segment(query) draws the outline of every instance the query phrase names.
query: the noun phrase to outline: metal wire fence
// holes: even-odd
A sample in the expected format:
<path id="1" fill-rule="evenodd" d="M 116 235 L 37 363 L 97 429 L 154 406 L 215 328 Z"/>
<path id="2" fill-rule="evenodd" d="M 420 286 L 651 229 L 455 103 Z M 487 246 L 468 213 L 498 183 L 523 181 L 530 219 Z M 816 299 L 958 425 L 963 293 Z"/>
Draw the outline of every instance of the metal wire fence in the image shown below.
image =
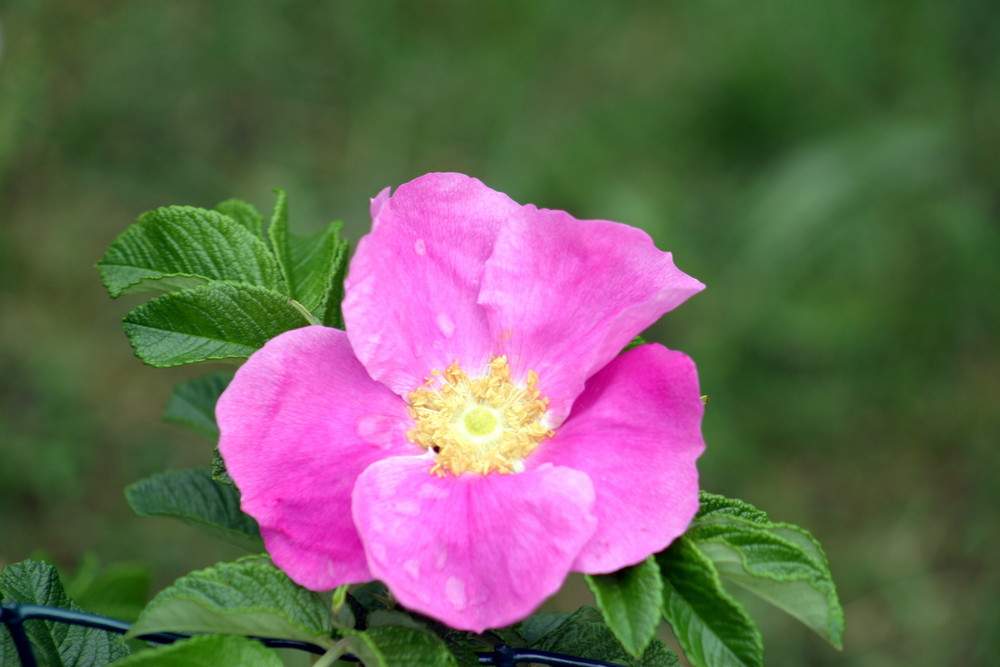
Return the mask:
<path id="1" fill-rule="evenodd" d="M 131 627 L 130 623 L 118 619 L 87 613 L 40 605 L 15 603 L 7 601 L 0 604 L 0 619 L 11 636 L 22 667 L 39 667 L 24 627 L 25 621 L 42 620 L 94 628 L 124 635 Z M 551 652 L 498 645 L 490 652 L 477 653 L 479 664 L 497 667 L 515 667 L 522 664 L 536 664 L 554 667 L 622 667 L 614 663 L 572 656 Z M 253 636 L 251 638 L 270 648 L 296 649 L 319 655 L 325 654 L 327 649 L 308 642 Z M 170 633 L 152 633 L 136 638 L 143 641 L 158 644 L 168 644 L 188 638 L 189 635 Z M 340 659 L 353 662 L 360 662 L 355 656 L 345 655 Z"/>

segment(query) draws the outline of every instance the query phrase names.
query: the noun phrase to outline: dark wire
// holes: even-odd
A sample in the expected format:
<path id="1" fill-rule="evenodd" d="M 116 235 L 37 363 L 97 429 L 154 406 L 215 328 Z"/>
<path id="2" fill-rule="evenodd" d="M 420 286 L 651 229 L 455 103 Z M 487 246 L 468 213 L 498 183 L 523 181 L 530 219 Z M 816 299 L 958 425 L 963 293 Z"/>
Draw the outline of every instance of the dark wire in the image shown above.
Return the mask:
<path id="1" fill-rule="evenodd" d="M 46 606 L 6 601 L 0 607 L 0 619 L 10 632 L 22 667 L 38 667 L 23 624 L 27 620 L 46 620 L 93 628 L 125 635 L 131 627 L 130 623 L 109 617 Z M 614 663 L 570 656 L 551 652 L 508 647 L 502 645 L 496 647 L 493 652 L 476 653 L 480 664 L 496 667 L 514 667 L 521 663 L 530 662 L 557 667 L 622 667 Z M 270 648 L 286 648 L 300 650 L 319 655 L 327 652 L 323 647 L 304 641 L 249 636 Z M 151 633 L 137 637 L 137 639 L 158 644 L 168 644 L 190 637 L 188 635 L 173 633 Z M 360 662 L 355 656 L 345 655 L 341 659 Z"/>

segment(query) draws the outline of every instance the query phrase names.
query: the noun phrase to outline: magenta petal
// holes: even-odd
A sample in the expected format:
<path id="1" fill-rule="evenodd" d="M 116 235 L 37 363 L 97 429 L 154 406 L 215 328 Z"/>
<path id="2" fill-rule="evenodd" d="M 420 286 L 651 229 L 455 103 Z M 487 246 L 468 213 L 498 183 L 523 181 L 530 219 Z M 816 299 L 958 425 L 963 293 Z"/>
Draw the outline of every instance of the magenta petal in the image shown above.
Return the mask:
<path id="1" fill-rule="evenodd" d="M 539 389 L 551 400 L 550 419 L 555 426 L 564 418 L 588 378 L 612 359 L 628 342 L 665 313 L 705 287 L 675 267 L 671 254 L 657 250 L 646 232 L 622 224 L 599 220 L 577 220 L 563 211 L 539 210 L 529 206 L 502 228 L 485 272 L 479 302 L 487 308 L 492 331 L 498 336 L 516 378 L 524 378 L 530 369 L 539 373 Z"/>
<path id="2" fill-rule="evenodd" d="M 520 474 L 469 475 L 441 478 L 429 473 L 431 461 L 409 457 L 384 460 L 371 466 L 359 477 L 354 496 L 354 516 L 366 548 L 372 574 L 384 582 L 404 606 L 437 619 L 454 628 L 477 632 L 514 623 L 530 614 L 546 598 L 559 589 L 581 546 L 589 539 L 594 528 L 592 484 L 585 474 L 566 468 L 542 466 Z"/>
<path id="3" fill-rule="evenodd" d="M 369 465 L 388 456 L 421 453 L 404 435 L 409 422 L 404 402 L 387 388 L 373 381 L 355 357 L 343 331 L 322 327 L 310 327 L 289 331 L 271 340 L 239 369 L 217 404 L 216 414 L 221 433 L 219 447 L 228 471 L 242 494 L 242 509 L 258 521 L 265 544 L 275 563 L 297 582 L 316 591 L 371 579 L 362 546 L 350 514 L 351 495 L 357 476 Z"/>
<path id="4" fill-rule="evenodd" d="M 573 406 L 573 411 L 552 440 L 544 444 L 529 461 L 533 465 L 550 463 L 587 472 L 595 488 L 598 526 L 572 567 L 587 574 L 607 573 L 638 562 L 663 549 L 685 531 L 698 508 L 698 478 L 695 461 L 705 448 L 700 428 L 704 407 L 700 398 L 696 370 L 688 356 L 655 344 L 645 344 L 620 356 L 591 378 Z"/>
<path id="5" fill-rule="evenodd" d="M 460 174 L 429 174 L 399 187 L 391 197 L 384 191 L 372 201 L 373 230 L 360 241 L 347 278 L 343 310 L 349 337 L 356 354 L 372 376 L 404 397 L 421 384 L 432 370 L 442 370 L 457 360 L 467 369 L 480 369 L 490 360 L 491 340 L 483 309 L 476 303 L 486 259 L 490 256 L 498 229 L 505 220 L 517 213 L 521 207 L 504 195 L 490 189 L 477 180 Z"/>

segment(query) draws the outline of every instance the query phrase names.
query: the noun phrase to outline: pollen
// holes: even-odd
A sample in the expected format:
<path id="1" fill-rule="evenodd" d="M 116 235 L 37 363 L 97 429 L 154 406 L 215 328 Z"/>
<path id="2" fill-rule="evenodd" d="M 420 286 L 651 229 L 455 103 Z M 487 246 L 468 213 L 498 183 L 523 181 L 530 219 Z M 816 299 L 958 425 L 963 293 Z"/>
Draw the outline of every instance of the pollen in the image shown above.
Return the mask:
<path id="1" fill-rule="evenodd" d="M 430 472 L 442 477 L 470 472 L 486 475 L 492 472 L 511 474 L 524 470 L 523 462 L 544 440 L 553 436 L 555 432 L 541 422 L 550 403 L 537 388 L 539 377 L 534 371 L 529 371 L 524 385 L 515 384 L 510 378 L 510 369 L 505 356 L 492 357 L 484 376 L 473 379 L 455 362 L 443 371 L 432 371 L 426 385 L 410 393 L 408 410 L 415 423 L 406 435 L 415 444 L 435 452 L 435 463 Z"/>

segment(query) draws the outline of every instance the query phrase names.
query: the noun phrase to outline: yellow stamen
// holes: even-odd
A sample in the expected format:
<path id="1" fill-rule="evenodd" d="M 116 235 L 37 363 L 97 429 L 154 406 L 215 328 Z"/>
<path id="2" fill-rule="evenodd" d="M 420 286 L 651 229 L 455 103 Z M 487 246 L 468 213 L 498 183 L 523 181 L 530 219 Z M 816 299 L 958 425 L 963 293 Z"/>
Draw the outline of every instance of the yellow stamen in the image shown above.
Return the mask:
<path id="1" fill-rule="evenodd" d="M 436 460 L 431 472 L 443 477 L 449 474 L 460 475 L 466 472 L 511 474 L 523 470 L 522 460 L 533 452 L 542 441 L 555 434 L 541 422 L 549 404 L 537 388 L 538 374 L 530 370 L 524 387 L 519 387 L 510 381 L 510 369 L 505 356 L 497 356 L 489 362 L 487 375 L 471 380 L 456 361 L 442 372 L 432 371 L 427 384 L 409 394 L 409 411 L 415 423 L 406 434 L 411 441 L 436 453 Z M 441 385 L 435 388 L 436 378 L 441 378 Z"/>

